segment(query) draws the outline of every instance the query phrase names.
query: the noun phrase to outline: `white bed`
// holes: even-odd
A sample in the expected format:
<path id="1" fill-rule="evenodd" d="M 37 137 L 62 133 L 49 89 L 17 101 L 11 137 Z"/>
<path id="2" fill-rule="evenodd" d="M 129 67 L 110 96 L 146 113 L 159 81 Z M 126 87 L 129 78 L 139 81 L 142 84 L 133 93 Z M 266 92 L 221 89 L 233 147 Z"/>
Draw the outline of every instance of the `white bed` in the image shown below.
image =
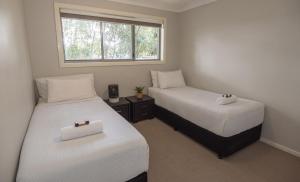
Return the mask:
<path id="1" fill-rule="evenodd" d="M 264 106 L 262 103 L 250 100 L 240 98 L 234 103 L 227 105 L 218 105 L 215 100 L 221 95 L 219 94 L 190 87 L 184 87 L 164 89 L 150 87 L 149 90 L 149 95 L 155 98 L 156 105 L 164 108 L 192 122 L 197 125 L 223 137 L 229 137 L 240 133 L 261 124 L 264 118 Z"/>
<path id="2" fill-rule="evenodd" d="M 132 126 L 124 119 L 113 110 L 99 97 L 77 101 L 70 101 L 55 103 L 46 103 L 40 102 L 36 107 L 26 135 L 21 154 L 19 168 L 16 182 L 114 182 L 124 182 L 131 179 L 148 170 L 149 154 L 149 148 L 143 136 Z M 73 124 L 76 121 L 83 121 L 86 120 L 99 120 L 103 121 L 104 133 L 89 136 L 67 141 L 60 141 L 60 128 Z"/>

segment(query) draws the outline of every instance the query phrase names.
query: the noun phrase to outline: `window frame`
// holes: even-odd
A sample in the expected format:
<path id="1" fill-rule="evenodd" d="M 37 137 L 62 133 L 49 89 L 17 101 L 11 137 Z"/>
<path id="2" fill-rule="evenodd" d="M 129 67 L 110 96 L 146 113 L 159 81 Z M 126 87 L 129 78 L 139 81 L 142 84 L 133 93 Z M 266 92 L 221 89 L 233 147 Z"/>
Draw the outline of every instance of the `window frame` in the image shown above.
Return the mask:
<path id="1" fill-rule="evenodd" d="M 59 57 L 59 63 L 60 67 L 78 67 L 101 66 L 128 65 L 141 65 L 162 64 L 166 64 L 165 55 L 165 38 L 166 18 L 133 13 L 124 12 L 120 11 L 104 9 L 89 7 L 85 6 L 75 5 L 60 3 L 54 3 L 55 13 L 56 28 L 57 38 L 57 45 Z M 104 57 L 101 59 L 74 60 L 65 60 L 64 42 L 63 41 L 64 37 L 62 29 L 62 22 L 61 20 L 63 16 L 60 15 L 63 13 L 70 14 L 74 14 L 80 16 L 90 16 L 95 18 L 99 17 L 99 19 L 104 18 L 111 19 L 109 18 L 119 19 L 123 21 L 142 22 L 146 25 L 140 25 L 145 26 L 150 25 L 155 23 L 162 25 L 159 32 L 159 59 L 145 59 L 141 60 L 135 58 L 135 29 L 135 25 L 131 25 L 132 38 L 132 59 L 104 59 Z M 101 49 L 104 50 L 103 43 L 103 33 L 101 39 L 102 44 Z M 102 52 L 102 56 L 104 56 L 104 52 Z M 103 21 L 100 25 L 102 26 Z"/>

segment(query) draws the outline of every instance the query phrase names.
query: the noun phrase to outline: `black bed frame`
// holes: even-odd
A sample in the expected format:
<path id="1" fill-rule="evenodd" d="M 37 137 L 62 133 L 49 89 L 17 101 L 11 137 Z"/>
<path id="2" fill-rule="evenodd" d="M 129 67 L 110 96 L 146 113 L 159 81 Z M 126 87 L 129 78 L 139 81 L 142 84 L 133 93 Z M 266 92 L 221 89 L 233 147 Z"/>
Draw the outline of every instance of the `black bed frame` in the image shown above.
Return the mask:
<path id="1" fill-rule="evenodd" d="M 200 127 L 185 119 L 172 112 L 171 112 L 166 109 L 159 106 L 155 105 L 155 116 L 162 121 L 171 126 L 176 130 L 181 132 L 201 144 L 205 146 L 211 150 L 217 153 L 218 157 L 221 159 L 228 156 L 249 145 L 260 139 L 261 132 L 262 124 L 255 127 L 233 136 L 229 137 L 223 137 L 215 134 L 205 129 Z"/>
<path id="2" fill-rule="evenodd" d="M 126 182 L 147 182 L 147 172 L 143 172 L 143 173 L 128 181 Z"/>

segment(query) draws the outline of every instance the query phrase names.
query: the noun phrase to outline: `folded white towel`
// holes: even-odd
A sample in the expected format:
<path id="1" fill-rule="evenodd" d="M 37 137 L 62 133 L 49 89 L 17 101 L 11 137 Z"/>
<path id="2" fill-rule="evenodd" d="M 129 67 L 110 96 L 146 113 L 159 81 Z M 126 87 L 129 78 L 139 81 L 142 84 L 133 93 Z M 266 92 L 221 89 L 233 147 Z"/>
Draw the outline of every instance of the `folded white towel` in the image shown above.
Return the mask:
<path id="1" fill-rule="evenodd" d="M 224 105 L 233 103 L 237 101 L 237 97 L 235 95 L 231 95 L 231 97 L 226 97 L 220 96 L 222 97 L 217 98 L 216 102 L 220 105 Z"/>
<path id="2" fill-rule="evenodd" d="M 61 139 L 64 140 L 70 140 L 76 138 L 82 137 L 95 134 L 100 133 L 103 131 L 103 126 L 101 121 L 97 120 L 98 121 L 92 121 L 87 124 L 81 126 L 75 127 L 75 123 L 73 126 L 69 126 L 62 128 L 61 129 Z"/>

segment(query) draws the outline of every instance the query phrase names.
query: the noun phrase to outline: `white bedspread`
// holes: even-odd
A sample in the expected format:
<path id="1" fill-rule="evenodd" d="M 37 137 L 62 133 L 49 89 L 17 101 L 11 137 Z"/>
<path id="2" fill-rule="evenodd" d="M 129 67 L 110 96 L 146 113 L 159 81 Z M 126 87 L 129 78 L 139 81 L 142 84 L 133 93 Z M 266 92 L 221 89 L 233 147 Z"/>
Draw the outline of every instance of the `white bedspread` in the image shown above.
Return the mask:
<path id="1" fill-rule="evenodd" d="M 148 146 L 143 136 L 132 126 L 124 119 L 108 106 L 100 97 L 74 102 L 50 103 L 39 103 L 35 109 L 22 149 L 17 177 L 17 182 L 124 182 L 148 170 L 149 152 Z M 60 141 L 60 128 L 73 124 L 76 121 L 84 121 L 87 120 L 102 120 L 104 128 L 104 133 L 67 141 Z"/>
<path id="2" fill-rule="evenodd" d="M 250 100 L 240 98 L 234 103 L 227 105 L 218 105 L 215 100 L 221 95 L 214 93 L 190 87 L 183 87 L 181 88 L 162 89 L 158 88 L 149 88 L 149 95 L 155 98 L 156 105 L 160 106 L 192 122 L 197 125 L 210 131 L 220 136 L 229 137 L 237 134 L 259 125 L 263 122 L 264 116 L 264 106 L 262 103 Z"/>

